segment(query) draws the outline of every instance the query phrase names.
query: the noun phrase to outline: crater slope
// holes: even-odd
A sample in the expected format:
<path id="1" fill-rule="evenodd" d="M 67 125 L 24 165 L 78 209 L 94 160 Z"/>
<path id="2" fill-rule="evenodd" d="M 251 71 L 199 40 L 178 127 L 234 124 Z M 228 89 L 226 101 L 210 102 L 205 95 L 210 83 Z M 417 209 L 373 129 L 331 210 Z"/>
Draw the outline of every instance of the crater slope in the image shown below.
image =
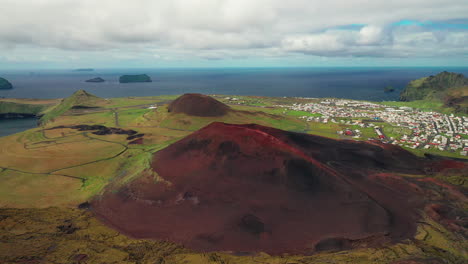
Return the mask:
<path id="1" fill-rule="evenodd" d="M 415 156 L 399 147 L 373 142 L 361 142 L 346 140 L 337 140 L 311 135 L 284 131 L 258 125 L 236 125 L 221 123 L 213 123 L 154 154 L 152 165 L 152 171 L 116 190 L 110 190 L 92 203 L 94 212 L 101 220 L 128 235 L 139 238 L 150 238 L 170 240 L 200 251 L 266 252 L 274 254 L 281 253 L 297 253 L 306 254 L 324 250 L 338 250 L 360 247 L 377 246 L 413 237 L 416 231 L 416 223 L 422 203 L 419 187 L 397 176 L 398 173 L 423 174 L 430 161 Z"/>

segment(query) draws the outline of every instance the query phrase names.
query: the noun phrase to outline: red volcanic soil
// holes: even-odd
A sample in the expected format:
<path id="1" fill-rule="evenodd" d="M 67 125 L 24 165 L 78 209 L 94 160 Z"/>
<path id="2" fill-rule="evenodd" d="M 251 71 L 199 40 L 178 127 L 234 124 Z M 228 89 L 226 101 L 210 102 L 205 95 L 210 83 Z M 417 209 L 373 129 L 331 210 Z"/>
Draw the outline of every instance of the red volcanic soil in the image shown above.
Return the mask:
<path id="1" fill-rule="evenodd" d="M 222 116 L 226 114 L 230 111 L 230 107 L 222 103 L 211 97 L 205 95 L 199 94 L 184 94 L 169 104 L 168 109 L 169 112 L 178 113 L 184 113 L 188 115 L 205 117 Z"/>
<path id="2" fill-rule="evenodd" d="M 289 132 L 258 125 L 235 125 L 220 123 L 213 123 L 156 153 L 153 159 L 152 168 L 159 176 L 157 181 L 151 176 L 140 177 L 117 191 L 110 191 L 93 202 L 93 210 L 100 219 L 124 233 L 137 238 L 165 239 L 182 244 L 190 248 L 203 251 L 262 251 L 274 254 L 283 253 L 310 253 L 323 250 L 338 250 L 362 246 L 376 246 L 412 237 L 416 230 L 416 222 L 419 216 L 416 209 L 423 207 L 418 186 L 409 184 L 394 173 L 423 174 L 427 161 L 417 157 L 399 147 L 375 142 L 361 142 L 346 140 L 336 140 L 312 135 Z"/>

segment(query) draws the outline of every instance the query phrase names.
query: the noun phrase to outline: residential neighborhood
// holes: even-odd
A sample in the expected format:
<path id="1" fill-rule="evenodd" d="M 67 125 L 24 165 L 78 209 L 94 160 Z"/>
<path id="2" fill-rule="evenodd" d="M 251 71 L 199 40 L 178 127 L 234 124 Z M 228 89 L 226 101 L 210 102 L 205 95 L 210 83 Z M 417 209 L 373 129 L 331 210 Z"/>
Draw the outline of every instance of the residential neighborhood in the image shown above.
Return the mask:
<path id="1" fill-rule="evenodd" d="M 374 139 L 378 139 L 386 143 L 398 145 L 415 149 L 417 148 L 428 149 L 434 148 L 443 151 L 447 151 L 456 152 L 460 155 L 467 156 L 468 150 L 468 117 L 464 116 L 456 116 L 452 114 L 448 115 L 432 111 L 428 112 L 408 107 L 393 107 L 369 102 L 343 99 L 325 99 L 319 100 L 315 103 L 296 103 L 291 106 L 283 106 L 292 110 L 303 111 L 318 115 L 300 117 L 310 122 L 331 123 L 339 123 L 364 128 L 371 127 L 375 133 Z M 412 133 L 402 134 L 398 137 L 392 137 L 386 136 L 383 126 L 384 122 L 396 127 L 405 128 Z M 347 129 L 343 131 L 337 131 L 337 134 L 351 136 L 358 138 L 361 132 L 359 129 Z"/>

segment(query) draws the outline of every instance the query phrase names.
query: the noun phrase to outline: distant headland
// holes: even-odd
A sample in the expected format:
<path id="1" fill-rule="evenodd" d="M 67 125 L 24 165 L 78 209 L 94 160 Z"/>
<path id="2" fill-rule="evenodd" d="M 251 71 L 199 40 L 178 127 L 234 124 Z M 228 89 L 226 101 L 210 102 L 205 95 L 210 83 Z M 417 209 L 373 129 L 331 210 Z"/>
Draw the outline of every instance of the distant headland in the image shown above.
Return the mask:
<path id="1" fill-rule="evenodd" d="M 434 76 L 424 77 L 410 82 L 400 94 L 400 101 L 422 101 L 429 102 L 435 105 L 439 103 L 442 103 L 444 107 L 451 107 L 455 112 L 468 113 L 468 79 L 463 74 L 444 71 Z"/>
<path id="2" fill-rule="evenodd" d="M 13 89 L 13 87 L 11 83 L 7 80 L 1 77 L 0 78 L 0 89 Z"/>

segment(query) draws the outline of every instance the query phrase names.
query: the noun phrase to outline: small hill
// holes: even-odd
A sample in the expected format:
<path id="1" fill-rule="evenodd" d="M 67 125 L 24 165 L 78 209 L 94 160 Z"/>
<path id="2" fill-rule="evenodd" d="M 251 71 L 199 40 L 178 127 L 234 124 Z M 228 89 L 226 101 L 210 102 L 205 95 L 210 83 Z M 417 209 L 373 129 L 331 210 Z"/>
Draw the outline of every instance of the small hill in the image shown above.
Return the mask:
<path id="1" fill-rule="evenodd" d="M 468 86 L 468 79 L 462 74 L 452 73 L 444 71 L 434 76 L 425 77 L 423 78 L 411 81 L 404 90 L 400 93 L 400 101 L 410 101 L 426 99 L 432 100 L 435 99 L 444 98 L 450 90 L 464 86 Z"/>
<path id="2" fill-rule="evenodd" d="M 171 103 L 170 103 L 168 107 L 168 111 L 174 113 L 183 113 L 192 116 L 211 117 L 222 116 L 226 114 L 231 110 L 230 107 L 222 103 L 211 97 L 205 95 L 192 93 L 194 94 L 185 94 L 179 97 Z"/>
<path id="3" fill-rule="evenodd" d="M 98 83 L 105 82 L 105 81 L 104 79 L 100 77 L 95 77 L 97 78 L 93 78 L 85 81 L 85 82 Z"/>
<path id="4" fill-rule="evenodd" d="M 161 239 L 179 243 L 192 249 L 204 251 L 220 251 L 306 254 L 323 250 L 341 250 L 360 246 L 372 247 L 400 241 L 414 236 L 418 219 L 419 209 L 423 207 L 419 187 L 415 184 L 397 176 L 397 174 L 424 174 L 424 169 L 431 167 L 429 161 L 415 156 L 400 147 L 376 142 L 359 142 L 347 140 L 336 140 L 313 135 L 289 132 L 259 125 L 237 125 L 215 122 L 154 154 L 152 164 L 152 171 L 115 190 L 109 190 L 101 197 L 92 202 L 93 211 L 101 220 L 125 234 L 138 238 Z"/>
<path id="5" fill-rule="evenodd" d="M 7 80 L 1 77 L 0 78 L 0 89 L 12 89 L 13 87 L 11 83 Z"/>
<path id="6" fill-rule="evenodd" d="M 120 76 L 119 81 L 121 83 L 133 83 L 148 82 L 152 82 L 151 78 L 148 75 L 144 74 L 140 74 L 138 75 L 124 75 Z"/>
<path id="7" fill-rule="evenodd" d="M 444 105 L 448 107 L 452 108 L 457 112 L 465 114 L 468 114 L 468 86 L 465 86 L 453 89 L 452 89 L 448 92 L 446 97 L 444 99 Z"/>
<path id="8" fill-rule="evenodd" d="M 57 105 L 47 110 L 43 113 L 45 115 L 41 118 L 41 122 L 46 122 L 51 120 L 73 109 L 97 108 L 106 102 L 105 100 L 89 93 L 84 90 L 78 90 L 71 96 L 64 99 Z"/>

